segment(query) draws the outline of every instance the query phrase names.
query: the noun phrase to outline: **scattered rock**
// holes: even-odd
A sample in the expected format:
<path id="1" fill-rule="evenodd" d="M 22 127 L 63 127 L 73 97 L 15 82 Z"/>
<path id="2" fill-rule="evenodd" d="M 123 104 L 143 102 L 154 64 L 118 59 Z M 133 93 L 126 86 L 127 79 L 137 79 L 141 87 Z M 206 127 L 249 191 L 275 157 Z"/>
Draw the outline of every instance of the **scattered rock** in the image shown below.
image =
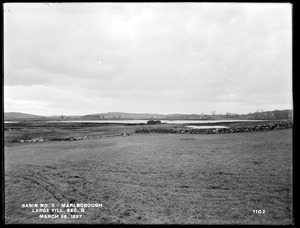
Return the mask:
<path id="1" fill-rule="evenodd" d="M 124 136 L 129 136 L 133 133 L 131 132 L 125 132 L 120 134 L 122 135 L 120 136 L 126 137 Z"/>
<path id="2" fill-rule="evenodd" d="M 4 131 L 20 131 L 23 129 L 19 128 L 4 128 Z"/>

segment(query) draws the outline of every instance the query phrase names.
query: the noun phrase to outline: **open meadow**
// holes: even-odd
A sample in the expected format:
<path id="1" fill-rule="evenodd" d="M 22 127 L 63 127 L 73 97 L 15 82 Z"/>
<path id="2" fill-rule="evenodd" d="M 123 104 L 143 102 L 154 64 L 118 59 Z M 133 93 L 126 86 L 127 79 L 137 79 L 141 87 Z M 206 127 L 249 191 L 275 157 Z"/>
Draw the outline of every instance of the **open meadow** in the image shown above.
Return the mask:
<path id="1" fill-rule="evenodd" d="M 41 128 L 37 131 L 30 130 L 15 132 L 5 132 L 4 160 L 5 170 L 5 223 L 10 224 L 46 223 L 125 224 L 293 224 L 292 193 L 292 129 L 228 134 L 133 134 L 127 137 L 104 137 L 118 132 L 132 131 L 139 126 L 92 126 L 75 129 L 60 128 L 59 132 L 54 128 Z M 33 208 L 22 208 L 22 204 L 53 204 L 60 208 L 65 203 L 75 204 L 80 203 L 102 203 L 102 208 L 85 208 L 84 212 L 67 212 L 65 207 L 62 212 L 48 212 L 52 214 L 58 214 L 59 218 L 39 218 L 40 212 L 33 212 Z M 50 141 L 30 143 L 11 143 L 10 140 L 31 132 L 36 136 L 43 135 L 43 137 L 60 135 L 67 136 L 81 133 L 100 136 L 80 141 Z M 67 218 L 61 218 L 62 213 Z"/>

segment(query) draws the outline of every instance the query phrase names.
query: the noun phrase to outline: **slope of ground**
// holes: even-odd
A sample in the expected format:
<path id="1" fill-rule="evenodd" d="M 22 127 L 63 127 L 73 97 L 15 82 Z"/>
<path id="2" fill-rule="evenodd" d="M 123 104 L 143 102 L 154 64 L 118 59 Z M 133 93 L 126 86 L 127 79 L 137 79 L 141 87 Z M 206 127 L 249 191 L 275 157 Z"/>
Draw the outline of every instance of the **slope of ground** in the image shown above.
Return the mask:
<path id="1" fill-rule="evenodd" d="M 129 137 L 112 137 L 70 142 L 50 142 L 27 144 L 9 143 L 5 145 L 5 223 L 84 223 L 177 224 L 292 224 L 292 129 L 278 131 L 209 135 L 183 135 L 165 134 L 133 135 Z M 34 213 L 29 209 L 20 206 L 27 203 L 43 203 L 60 205 L 62 203 L 102 203 L 102 208 L 87 208 L 80 219 L 70 219 L 71 213 L 63 212 L 69 217 L 65 219 L 39 219 L 39 213 Z M 252 210 L 264 210 L 264 214 L 257 214 Z"/>
<path id="2" fill-rule="evenodd" d="M 4 118 L 5 120 L 18 119 L 35 119 L 46 118 L 43 116 L 35 115 L 31 114 L 16 112 L 5 112 L 4 114 Z"/>

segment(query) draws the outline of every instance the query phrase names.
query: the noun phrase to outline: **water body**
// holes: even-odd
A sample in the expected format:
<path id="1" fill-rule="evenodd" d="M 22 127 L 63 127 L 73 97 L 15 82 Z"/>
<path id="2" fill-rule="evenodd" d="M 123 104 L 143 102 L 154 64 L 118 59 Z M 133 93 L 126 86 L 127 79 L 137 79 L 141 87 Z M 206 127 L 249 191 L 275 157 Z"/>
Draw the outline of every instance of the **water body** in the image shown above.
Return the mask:
<path id="1" fill-rule="evenodd" d="M 69 120 L 63 121 L 63 120 L 61 121 L 47 121 L 45 122 L 52 123 L 117 123 L 128 124 L 126 123 L 133 124 L 144 123 L 146 124 L 148 120 Z"/>
<path id="2" fill-rule="evenodd" d="M 209 129 L 214 128 L 212 129 L 219 128 L 229 128 L 225 126 L 216 126 L 218 125 L 212 126 L 194 126 L 188 125 L 190 126 L 185 126 L 187 127 L 195 129 Z"/>
<path id="3" fill-rule="evenodd" d="M 146 124 L 148 120 L 64 120 L 60 121 L 47 121 L 45 122 L 52 123 L 114 123 L 131 124 L 135 124 L 142 123 Z M 262 121 L 260 120 L 162 120 L 161 119 L 162 123 L 173 124 L 200 124 L 225 122 L 243 122 Z"/>
<path id="4" fill-rule="evenodd" d="M 169 124 L 187 124 L 192 123 L 196 124 L 207 123 L 212 123 L 229 122 L 249 122 L 262 121 L 260 120 L 231 120 L 225 119 L 227 120 L 173 120 L 175 121 L 171 120 L 165 120 L 167 121 L 162 120 L 162 122 L 167 122 Z"/>

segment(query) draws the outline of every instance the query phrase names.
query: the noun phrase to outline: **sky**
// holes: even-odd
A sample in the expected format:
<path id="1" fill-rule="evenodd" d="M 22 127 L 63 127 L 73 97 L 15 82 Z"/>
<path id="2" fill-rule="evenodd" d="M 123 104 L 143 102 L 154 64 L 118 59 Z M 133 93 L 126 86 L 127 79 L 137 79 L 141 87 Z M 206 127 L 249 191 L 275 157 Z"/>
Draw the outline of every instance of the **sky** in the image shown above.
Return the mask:
<path id="1" fill-rule="evenodd" d="M 21 112 L 40 115 L 81 115 L 110 112 L 149 113 L 169 114 L 176 113 L 192 114 L 211 113 L 247 113 L 259 110 L 293 109 L 292 74 L 292 5 L 288 3 L 5 3 L 4 8 L 4 112 Z"/>

